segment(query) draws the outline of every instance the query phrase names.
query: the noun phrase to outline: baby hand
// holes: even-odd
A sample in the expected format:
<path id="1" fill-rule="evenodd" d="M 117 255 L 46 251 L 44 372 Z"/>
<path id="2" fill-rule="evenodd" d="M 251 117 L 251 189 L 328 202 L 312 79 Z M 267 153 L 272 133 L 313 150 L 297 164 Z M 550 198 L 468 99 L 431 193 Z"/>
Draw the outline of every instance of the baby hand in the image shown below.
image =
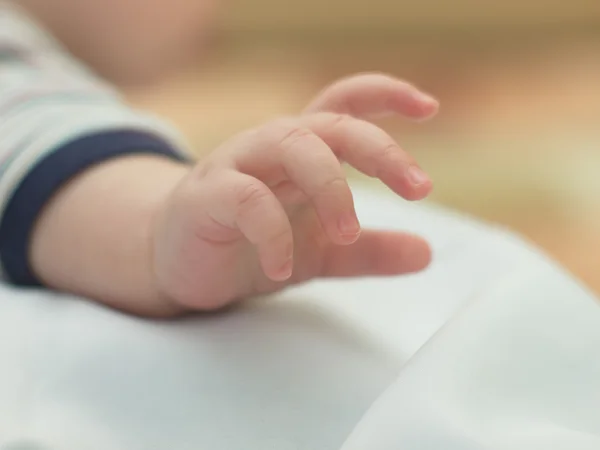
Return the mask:
<path id="1" fill-rule="evenodd" d="M 276 291 L 286 286 L 318 277 L 351 277 L 367 275 L 393 275 L 422 270 L 429 264 L 430 251 L 426 242 L 415 236 L 397 232 L 361 230 L 354 208 L 352 194 L 342 167 L 343 161 L 369 176 L 378 178 L 397 194 L 408 200 L 421 200 L 430 193 L 433 184 L 410 155 L 406 152 L 385 132 L 366 119 L 395 113 L 415 119 L 429 118 L 437 112 L 437 102 L 406 83 L 383 75 L 361 75 L 337 82 L 321 93 L 301 116 L 277 120 L 233 138 L 196 166 L 174 192 L 157 219 L 154 238 L 154 270 L 159 290 L 172 301 L 184 307 L 201 310 L 218 308 L 244 297 Z"/>

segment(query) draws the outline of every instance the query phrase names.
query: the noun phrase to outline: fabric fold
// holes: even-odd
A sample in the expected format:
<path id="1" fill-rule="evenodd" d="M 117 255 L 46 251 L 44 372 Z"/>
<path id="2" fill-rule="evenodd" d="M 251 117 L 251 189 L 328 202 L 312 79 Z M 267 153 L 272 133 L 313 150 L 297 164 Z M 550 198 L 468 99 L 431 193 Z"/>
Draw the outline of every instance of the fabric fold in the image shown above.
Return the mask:
<path id="1" fill-rule="evenodd" d="M 450 320 L 446 326 L 407 363 L 398 379 L 376 402 L 341 450 L 533 450 L 600 450 L 600 308 L 591 294 L 551 263 L 539 261 L 538 265 L 518 268 L 509 276 L 499 280 Z"/>

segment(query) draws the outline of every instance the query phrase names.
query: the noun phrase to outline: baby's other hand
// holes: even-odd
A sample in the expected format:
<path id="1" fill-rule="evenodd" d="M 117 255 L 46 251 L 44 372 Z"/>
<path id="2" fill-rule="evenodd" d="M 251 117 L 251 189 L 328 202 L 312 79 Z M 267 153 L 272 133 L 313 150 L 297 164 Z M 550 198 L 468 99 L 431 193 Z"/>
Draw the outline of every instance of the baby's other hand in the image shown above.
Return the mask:
<path id="1" fill-rule="evenodd" d="M 343 161 L 367 175 L 378 178 L 397 194 L 408 200 L 421 200 L 431 192 L 432 183 L 413 158 L 384 131 L 366 120 L 384 115 L 395 114 L 419 120 L 429 118 L 437 112 L 438 102 L 409 84 L 384 75 L 368 74 L 341 80 L 323 91 L 300 116 L 280 119 L 241 134 L 227 142 L 196 166 L 175 191 L 157 219 L 154 238 L 154 271 L 159 291 L 178 305 L 197 310 L 216 309 L 244 297 L 276 291 L 286 286 L 318 277 L 352 277 L 368 275 L 394 275 L 423 270 L 430 261 L 429 245 L 419 237 L 399 232 L 361 230 L 354 207 L 352 194 L 342 167 Z"/>

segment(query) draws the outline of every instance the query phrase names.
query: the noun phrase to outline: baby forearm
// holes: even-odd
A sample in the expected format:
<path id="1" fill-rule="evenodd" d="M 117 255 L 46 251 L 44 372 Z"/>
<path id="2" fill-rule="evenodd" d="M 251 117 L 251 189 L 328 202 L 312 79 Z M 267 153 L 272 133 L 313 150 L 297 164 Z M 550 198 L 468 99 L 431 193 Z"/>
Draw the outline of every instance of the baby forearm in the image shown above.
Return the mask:
<path id="1" fill-rule="evenodd" d="M 65 185 L 45 207 L 35 226 L 30 248 L 30 261 L 36 275 L 50 287 L 88 297 L 116 308 L 137 314 L 151 316 L 168 316 L 178 313 L 181 309 L 162 297 L 154 282 L 152 263 L 152 224 L 156 212 L 189 169 L 186 165 L 160 157 L 145 155 L 116 158 L 87 170 Z"/>

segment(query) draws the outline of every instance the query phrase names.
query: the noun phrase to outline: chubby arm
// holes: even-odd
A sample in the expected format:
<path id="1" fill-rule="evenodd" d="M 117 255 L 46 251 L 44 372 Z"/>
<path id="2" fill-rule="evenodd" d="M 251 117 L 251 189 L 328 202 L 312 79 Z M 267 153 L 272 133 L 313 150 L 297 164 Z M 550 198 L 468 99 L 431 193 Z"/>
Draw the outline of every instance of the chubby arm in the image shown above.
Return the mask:
<path id="1" fill-rule="evenodd" d="M 171 316 L 183 310 L 161 294 L 155 283 L 152 262 L 152 233 L 157 211 L 165 204 L 175 188 L 190 170 L 188 165 L 153 155 L 134 155 L 112 159 L 89 169 L 71 180 L 55 194 L 42 211 L 33 230 L 29 254 L 32 269 L 38 278 L 47 286 L 100 301 L 112 307 L 143 316 Z"/>
<path id="2" fill-rule="evenodd" d="M 114 306 L 128 304 L 136 311 L 136 301 L 143 297 L 154 303 L 152 291 L 143 278 L 148 277 L 137 257 L 147 250 L 144 240 L 147 235 L 152 208 L 188 169 L 181 141 L 175 132 L 161 121 L 128 107 L 115 90 L 74 59 L 56 42 L 19 10 L 4 2 L 0 2 L 0 266 L 2 279 L 20 286 L 48 286 L 92 297 Z M 131 283 L 122 282 L 127 277 Z"/>

